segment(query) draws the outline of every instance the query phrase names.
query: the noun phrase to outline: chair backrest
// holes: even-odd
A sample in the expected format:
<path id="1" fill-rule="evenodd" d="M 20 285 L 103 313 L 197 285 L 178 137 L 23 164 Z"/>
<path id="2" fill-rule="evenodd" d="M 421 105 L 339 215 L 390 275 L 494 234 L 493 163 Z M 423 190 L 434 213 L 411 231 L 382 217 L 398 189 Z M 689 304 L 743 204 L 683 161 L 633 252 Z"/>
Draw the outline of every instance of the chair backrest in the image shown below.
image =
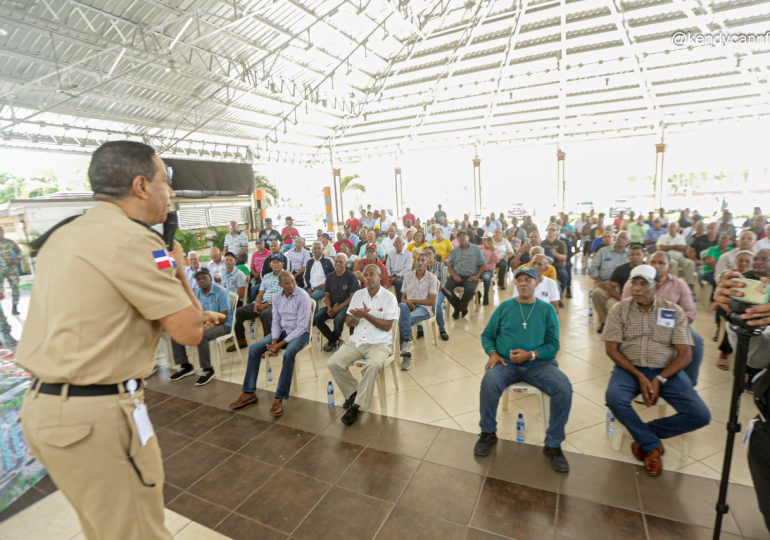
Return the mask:
<path id="1" fill-rule="evenodd" d="M 239 299 L 238 293 L 234 292 L 228 292 L 231 305 L 231 309 L 233 312 L 233 316 L 235 315 L 235 311 L 237 308 L 237 303 Z"/>
<path id="2" fill-rule="evenodd" d="M 391 328 L 392 338 L 392 347 L 391 352 L 394 356 L 397 354 L 399 342 L 399 318 L 395 319 Z"/>
<path id="3" fill-rule="evenodd" d="M 311 314 L 310 316 L 308 326 L 309 324 L 308 330 L 311 336 L 312 336 L 313 321 L 317 303 L 315 299 L 310 298 L 311 306 Z"/>

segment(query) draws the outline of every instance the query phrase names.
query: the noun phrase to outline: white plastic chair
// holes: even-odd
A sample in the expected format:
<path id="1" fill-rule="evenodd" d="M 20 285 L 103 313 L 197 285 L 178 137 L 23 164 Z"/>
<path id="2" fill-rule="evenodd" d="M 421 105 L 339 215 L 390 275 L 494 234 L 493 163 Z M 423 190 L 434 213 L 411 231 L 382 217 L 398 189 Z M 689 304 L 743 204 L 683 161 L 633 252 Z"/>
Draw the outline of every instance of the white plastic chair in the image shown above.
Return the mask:
<path id="1" fill-rule="evenodd" d="M 510 392 L 524 393 L 528 394 L 533 392 L 533 391 L 539 394 L 542 415 L 544 427 L 546 434 L 548 429 L 550 417 L 550 397 L 546 394 L 533 386 L 521 383 L 516 383 L 506 388 L 502 395 L 503 403 L 503 411 L 507 411 L 509 407 L 510 396 Z"/>
<path id="2" fill-rule="evenodd" d="M 295 359 L 295 363 L 292 375 L 292 392 L 296 393 L 297 391 L 299 366 L 299 354 L 308 348 L 311 356 L 311 362 L 316 378 L 319 376 L 315 364 L 315 354 L 311 342 L 307 342 L 309 343 L 299 351 L 298 351 Z M 271 357 L 265 356 L 265 361 L 262 362 L 265 375 L 265 383 L 268 384 L 268 364 L 270 360 L 276 360 L 280 358 L 282 363 L 285 349 L 280 351 L 278 356 Z M 308 331 L 312 337 L 313 314 L 315 313 L 316 301 L 311 298 L 311 314 L 308 326 Z"/>
<path id="3" fill-rule="evenodd" d="M 399 343 L 398 319 L 394 321 L 392 329 L 392 353 L 388 358 L 385 366 L 381 369 L 377 375 L 376 384 L 381 413 L 386 415 L 387 411 L 387 395 L 385 377 L 385 371 L 388 364 L 390 365 L 395 388 L 398 392 L 399 387 L 397 378 L 396 359 L 400 356 Z M 365 363 L 363 360 L 353 362 L 356 367 L 364 367 Z"/>
<path id="4" fill-rule="evenodd" d="M 434 304 L 434 309 L 431 317 L 421 322 L 420 324 L 427 325 L 431 337 L 425 339 L 427 355 L 429 359 L 432 358 L 432 348 L 438 346 L 438 337 L 439 331 L 436 319 L 436 315 L 438 308 L 438 295 Z"/>
<path id="5" fill-rule="evenodd" d="M 231 339 L 235 346 L 237 355 L 241 365 L 245 365 L 238 342 L 235 336 L 235 314 L 237 307 L 238 295 L 234 292 L 228 292 L 231 305 L 231 331 L 227 334 L 216 338 L 209 343 L 214 345 L 214 354 L 211 356 L 212 360 L 212 366 L 216 374 L 221 374 L 221 362 L 224 357 L 226 352 L 225 347 L 225 342 Z"/>

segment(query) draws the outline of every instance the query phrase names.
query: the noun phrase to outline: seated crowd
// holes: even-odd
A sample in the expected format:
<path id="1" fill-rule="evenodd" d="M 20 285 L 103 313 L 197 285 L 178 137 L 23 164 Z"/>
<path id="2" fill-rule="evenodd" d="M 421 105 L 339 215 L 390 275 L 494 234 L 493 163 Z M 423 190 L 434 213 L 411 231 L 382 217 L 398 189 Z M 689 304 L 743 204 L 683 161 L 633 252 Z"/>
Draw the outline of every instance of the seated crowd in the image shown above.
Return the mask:
<path id="1" fill-rule="evenodd" d="M 681 211 L 678 219 L 668 219 L 663 208 L 644 216 L 621 212 L 611 222 L 593 211 L 571 222 L 565 214 L 551 217 L 543 238 L 529 215 L 521 221 L 492 213 L 481 223 L 466 216 L 450 224 L 440 204 L 433 217 L 423 222 L 408 209 L 399 220 L 384 210 L 351 211 L 342 231 L 332 235 L 319 229 L 309 251 L 290 217 L 280 234 L 266 218 L 247 268 L 245 235 L 233 223 L 222 250 L 213 247 L 206 267 L 196 252 L 189 252 L 188 278 L 205 309 L 226 313 L 226 322 L 207 331 L 198 349 L 202 373 L 196 384 L 206 384 L 213 376 L 207 342 L 234 331 L 234 340 L 227 351 L 248 347 L 244 324 L 260 319 L 264 337 L 249 346 L 248 363 L 240 396 L 230 405 L 234 410 L 257 402 L 256 380 L 263 357 L 283 353 L 283 363 L 270 413 L 280 417 L 290 393 L 296 355 L 309 344 L 311 327 L 316 327 L 324 339 L 323 350 L 332 354 L 326 363 L 344 398 L 342 422 L 350 426 L 371 404 L 377 375 L 400 349 L 400 368 L 407 372 L 413 366 L 413 326 L 417 326 L 416 339 L 423 337 L 423 324 L 435 322 L 442 341 L 449 341 L 444 308 L 456 320 L 468 316 L 472 301 L 488 306 L 493 289 L 506 290 L 509 271 L 513 280 L 512 298 L 498 303 L 482 333 L 481 344 L 488 357 L 480 390 L 481 433 L 473 453 L 487 457 L 496 441 L 498 401 L 509 386 L 522 382 L 537 388 L 551 399 L 544 451 L 555 471 L 567 472 L 570 467 L 561 449 L 572 400 L 572 384 L 559 367 L 559 311 L 572 296 L 572 267 L 582 260 L 582 269 L 594 282 L 589 298 L 607 355 L 614 365 L 606 392 L 606 405 L 633 438 L 631 451 L 653 477 L 662 471 L 663 440 L 698 429 L 710 421 L 710 412 L 695 390 L 705 347 L 703 338 L 691 326 L 696 317 L 696 285 L 716 287 L 722 277 L 735 277 L 735 271 L 753 279 L 770 276 L 770 227 L 759 209 L 738 229 L 727 211 L 716 221 L 706 224 L 699 212 Z M 677 412 L 671 416 L 643 422 L 631 404 L 637 395 L 649 407 L 661 397 Z M 174 344 L 174 361 L 181 366 L 170 378 L 176 381 L 194 373 L 183 346 Z M 726 370 L 732 348 L 726 324 L 718 367 Z M 713 302 L 718 338 L 725 311 Z M 349 370 L 353 364 L 364 366 L 358 382 Z"/>

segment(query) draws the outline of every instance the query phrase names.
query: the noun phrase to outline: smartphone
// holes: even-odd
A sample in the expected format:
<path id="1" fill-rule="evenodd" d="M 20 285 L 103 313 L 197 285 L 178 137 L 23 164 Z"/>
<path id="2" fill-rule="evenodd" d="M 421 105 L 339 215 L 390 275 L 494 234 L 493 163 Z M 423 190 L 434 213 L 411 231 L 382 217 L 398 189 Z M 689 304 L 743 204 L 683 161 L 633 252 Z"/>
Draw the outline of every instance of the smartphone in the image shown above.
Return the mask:
<path id="1" fill-rule="evenodd" d="M 740 282 L 745 284 L 745 286 L 740 288 L 735 287 L 732 289 L 743 293 L 742 297 L 731 296 L 732 299 L 745 303 L 757 305 L 770 303 L 770 284 L 758 280 L 754 280 L 746 278 L 731 278 L 732 281 Z"/>

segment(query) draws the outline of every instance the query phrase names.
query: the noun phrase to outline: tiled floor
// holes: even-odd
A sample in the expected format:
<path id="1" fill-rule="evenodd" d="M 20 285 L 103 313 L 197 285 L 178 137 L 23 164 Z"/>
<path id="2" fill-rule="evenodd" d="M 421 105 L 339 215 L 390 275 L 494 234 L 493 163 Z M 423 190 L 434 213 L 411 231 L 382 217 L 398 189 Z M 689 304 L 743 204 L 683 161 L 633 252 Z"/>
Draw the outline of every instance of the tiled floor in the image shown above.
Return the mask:
<path id="1" fill-rule="evenodd" d="M 441 341 L 429 359 L 423 339 L 416 342 L 412 371 L 396 373 L 400 389 L 395 390 L 389 369 L 386 374 L 388 416 L 474 433 L 479 431 L 478 390 L 486 359 L 479 337 L 496 304 L 511 296 L 510 286 L 507 291 L 495 291 L 493 305 L 474 310 L 466 320 L 447 320 L 450 341 Z M 561 348 L 557 358 L 561 368 L 573 383 L 574 395 L 564 448 L 579 453 L 633 463 L 626 436 L 621 451 L 613 450 L 605 428 L 606 413 L 604 394 L 613 364 L 604 351 L 604 345 L 594 327 L 589 327 L 587 291 L 591 281 L 586 275 L 573 275 L 573 298 L 565 301 L 566 307 L 560 312 Z M 695 326 L 707 343 L 697 390 L 712 412 L 712 421 L 710 425 L 688 436 L 689 450 L 686 459 L 682 454 L 682 440 L 670 439 L 664 462 L 665 469 L 713 479 L 719 478 L 724 454 L 727 419 L 732 382 L 732 373 L 716 369 L 717 344 L 711 340 L 715 327 L 708 303 L 708 294 L 699 290 L 698 315 Z M 514 440 L 517 413 L 524 413 L 527 430 L 527 442 L 542 445 L 544 434 L 539 398 L 533 394 L 512 394 L 509 411 L 498 411 L 499 436 Z M 298 397 L 325 402 L 327 384 L 331 377 L 325 364 L 331 354 L 322 352 L 318 347 L 313 361 L 308 352 L 301 353 L 298 360 L 299 374 Z M 752 486 L 744 447 L 736 442 L 730 480 L 745 485 Z M 222 378 L 240 385 L 245 368 L 232 355 L 223 363 Z M 757 413 L 749 395 L 743 394 L 739 416 L 743 425 Z M 258 387 L 274 390 L 280 368 L 280 361 L 273 366 L 275 381 L 267 386 L 263 371 L 258 380 Z M 638 404 L 643 419 L 652 419 L 659 414 L 657 406 L 646 410 Z M 294 402 L 290 401 L 286 404 L 287 415 L 293 415 Z M 381 411 L 380 400 L 375 396 L 372 410 Z M 320 375 L 316 378 L 309 362 L 314 362 Z M 191 394 L 196 391 L 188 378 Z M 666 407 L 666 415 L 674 411 Z"/>
<path id="2" fill-rule="evenodd" d="M 580 454 L 567 454 L 573 470 L 565 476 L 552 472 L 538 446 L 501 440 L 489 458 L 473 457 L 474 434 L 367 413 L 350 429 L 340 423 L 341 408 L 299 399 L 291 414 L 275 420 L 268 416 L 269 392 L 259 390 L 260 404 L 235 413 L 222 410 L 236 386 L 217 380 L 195 392 L 160 377 L 153 379 L 146 396 L 165 458 L 167 523 L 178 538 L 213 539 L 216 533 L 237 539 L 487 539 L 502 538 L 531 539 L 710 539 L 717 481 L 669 471 L 657 479 L 649 479 L 636 465 Z M 79 538 L 79 525 L 58 491 L 0 525 L 0 540 Z M 767 538 L 751 487 L 732 485 L 730 491 L 731 510 L 724 521 L 724 539 Z M 196 402 L 179 396 L 192 394 Z M 55 489 L 49 482 L 40 489 Z"/>
<path id="3" fill-rule="evenodd" d="M 416 346 L 414 369 L 397 373 L 398 392 L 387 370 L 388 415 L 365 414 L 349 429 L 340 424 L 341 409 L 326 406 L 327 353 L 316 352 L 314 361 L 306 351 L 299 357 L 299 392 L 286 405 L 286 414 L 276 421 L 268 413 L 274 383 L 268 387 L 260 374 L 260 403 L 233 414 L 225 409 L 238 393 L 244 369 L 232 358 L 224 362 L 222 378 L 199 388 L 189 379 L 170 384 L 165 367 L 151 380 L 147 398 L 166 461 L 166 501 L 172 517 L 185 515 L 188 538 L 204 538 L 206 528 L 233 538 L 518 538 L 710 538 L 724 443 L 731 374 L 716 369 L 716 344 L 710 341 L 714 325 L 705 298 L 700 298 L 697 326 L 707 346 L 698 389 L 713 413 L 712 425 L 689 435 L 689 456 L 683 460 L 681 441 L 671 440 L 664 460 L 667 471 L 658 479 L 645 476 L 626 448 L 614 452 L 605 431 L 603 399 L 611 364 L 596 333 L 587 323 L 587 278 L 576 276 L 572 299 L 562 311 L 560 365 L 573 382 L 575 392 L 565 445 L 572 470 L 567 476 L 553 473 L 542 455 L 543 428 L 538 396 L 514 394 L 508 411 L 499 410 L 500 437 L 513 440 L 516 413 L 523 412 L 527 423 L 527 445 L 501 440 L 490 458 L 478 459 L 471 454 L 478 430 L 478 387 L 485 360 L 478 338 L 494 306 L 474 311 L 467 320 L 448 321 L 450 342 L 440 342 L 429 359 L 422 340 Z M 723 538 L 767 538 L 750 481 L 745 449 L 736 442 L 729 495 L 730 513 L 725 517 Z M 32 504 L 26 516 L 47 516 L 45 504 L 56 487 L 46 479 L 0 516 L 0 539 L 30 538 L 8 533 L 9 516 Z M 742 422 L 753 416 L 753 404 L 743 395 L 741 406 Z M 62 530 L 49 529 L 37 538 L 72 538 Z M 495 292 L 495 305 L 510 296 L 510 291 Z M 656 407 L 640 411 L 644 417 L 655 417 Z M 315 361 L 318 379 L 308 363 Z M 372 409 L 381 411 L 377 397 Z"/>

